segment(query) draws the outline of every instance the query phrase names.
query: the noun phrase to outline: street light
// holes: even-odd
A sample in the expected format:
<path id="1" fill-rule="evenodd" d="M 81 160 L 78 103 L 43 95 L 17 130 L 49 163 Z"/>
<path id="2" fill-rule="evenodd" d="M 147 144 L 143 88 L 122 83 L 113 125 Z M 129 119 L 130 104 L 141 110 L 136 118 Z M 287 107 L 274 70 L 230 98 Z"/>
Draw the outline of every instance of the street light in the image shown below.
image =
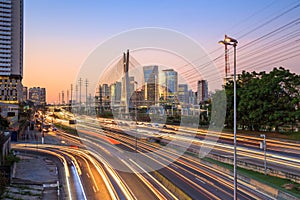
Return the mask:
<path id="1" fill-rule="evenodd" d="M 264 152 L 264 174 L 266 175 L 267 168 L 266 157 L 266 138 L 265 134 L 261 134 L 260 137 L 263 137 L 263 146 L 260 148 L 263 148 Z"/>
<path id="2" fill-rule="evenodd" d="M 223 41 L 219 41 L 219 44 L 222 44 L 226 46 L 228 45 L 233 46 L 234 50 L 234 163 L 233 161 L 234 169 L 234 200 L 237 200 L 237 156 L 236 151 L 237 147 L 236 128 L 237 130 L 236 119 L 236 114 L 237 116 L 236 109 L 237 111 L 236 106 L 236 47 L 238 42 L 237 40 L 227 36 L 226 34 L 225 37 Z"/>

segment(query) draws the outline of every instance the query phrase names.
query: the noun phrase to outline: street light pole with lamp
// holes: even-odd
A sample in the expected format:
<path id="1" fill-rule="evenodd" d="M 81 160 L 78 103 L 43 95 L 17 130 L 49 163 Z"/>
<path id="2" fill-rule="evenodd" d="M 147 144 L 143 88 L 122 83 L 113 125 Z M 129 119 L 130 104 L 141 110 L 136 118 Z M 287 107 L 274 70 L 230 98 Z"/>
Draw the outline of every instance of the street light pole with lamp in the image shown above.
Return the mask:
<path id="1" fill-rule="evenodd" d="M 237 126 L 236 117 L 237 119 L 236 96 L 237 96 L 236 93 L 236 49 L 238 41 L 237 40 L 227 36 L 226 34 L 225 37 L 223 41 L 219 41 L 219 43 L 224 45 L 226 46 L 228 45 L 233 46 L 234 50 L 234 159 L 233 163 L 234 167 L 234 200 L 237 200 L 237 152 L 236 154 L 237 148 L 237 135 L 236 137 Z"/>
<path id="2" fill-rule="evenodd" d="M 260 137 L 263 137 L 263 146 L 262 147 L 264 151 L 264 174 L 266 175 L 267 170 L 266 155 L 266 135 L 265 134 L 261 134 Z"/>

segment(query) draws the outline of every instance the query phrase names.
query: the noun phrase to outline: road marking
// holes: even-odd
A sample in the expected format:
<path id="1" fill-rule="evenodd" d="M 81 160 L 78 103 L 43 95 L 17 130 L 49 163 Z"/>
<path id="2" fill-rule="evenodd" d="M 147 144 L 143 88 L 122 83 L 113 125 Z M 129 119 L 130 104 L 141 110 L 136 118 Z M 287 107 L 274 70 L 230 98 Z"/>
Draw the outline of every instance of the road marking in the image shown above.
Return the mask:
<path id="1" fill-rule="evenodd" d="M 96 193 L 96 190 L 94 186 L 93 187 L 94 193 Z"/>
<path id="2" fill-rule="evenodd" d="M 197 180 L 204 184 L 207 184 L 205 182 L 198 178 L 196 178 Z"/>
<path id="3" fill-rule="evenodd" d="M 177 169 L 179 168 L 176 166 L 174 165 L 176 164 L 172 164 L 172 166 Z"/>
<path id="4" fill-rule="evenodd" d="M 88 178 L 90 178 L 90 175 L 87 173 L 86 173 Z"/>

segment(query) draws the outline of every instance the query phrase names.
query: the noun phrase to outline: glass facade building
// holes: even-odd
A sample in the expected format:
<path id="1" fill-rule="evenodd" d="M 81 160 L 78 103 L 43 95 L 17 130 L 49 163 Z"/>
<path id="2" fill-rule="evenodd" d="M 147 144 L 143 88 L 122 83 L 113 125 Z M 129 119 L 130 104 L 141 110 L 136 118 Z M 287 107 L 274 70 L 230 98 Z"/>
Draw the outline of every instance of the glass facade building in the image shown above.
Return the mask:
<path id="1" fill-rule="evenodd" d="M 155 66 L 145 66 L 143 67 L 144 77 L 144 91 L 145 91 L 144 95 L 144 99 L 145 101 L 151 103 L 149 104 L 154 104 L 157 102 L 158 98 L 158 89 L 157 85 L 158 81 L 158 66 L 154 65 Z"/>
<path id="2" fill-rule="evenodd" d="M 178 73 L 172 69 L 166 69 L 168 70 L 163 70 L 163 75 L 162 73 L 163 80 L 161 80 L 161 87 L 163 91 L 162 93 L 163 95 L 163 99 L 169 101 L 167 100 L 175 101 L 173 100 L 177 99 L 178 91 Z"/>

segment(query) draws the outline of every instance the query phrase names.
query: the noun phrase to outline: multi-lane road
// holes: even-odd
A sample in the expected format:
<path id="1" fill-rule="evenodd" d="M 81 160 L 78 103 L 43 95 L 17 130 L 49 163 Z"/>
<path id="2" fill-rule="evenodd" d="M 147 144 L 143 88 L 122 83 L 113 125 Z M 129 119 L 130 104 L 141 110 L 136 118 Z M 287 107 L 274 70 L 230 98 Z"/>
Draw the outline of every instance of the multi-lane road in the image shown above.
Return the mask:
<path id="1" fill-rule="evenodd" d="M 86 117 L 77 124 L 78 136 L 59 131 L 55 133 L 49 132 L 45 137 L 45 144 L 39 144 L 39 150 L 45 153 L 54 154 L 64 162 L 65 189 L 66 199 L 184 199 L 233 199 L 233 177 L 203 162 L 198 158 L 183 154 L 182 149 L 191 148 L 199 149 L 207 133 L 187 128 L 180 128 L 174 135 L 165 130 L 158 135 L 154 128 L 143 126 L 119 126 L 99 120 Z M 283 142 L 268 140 L 268 165 L 298 170 L 300 164 L 298 146 L 291 144 L 287 145 Z M 262 162 L 264 153 L 258 149 L 260 138 L 239 138 L 240 145 L 238 150 L 240 155 L 247 157 L 253 162 Z M 240 179 L 238 186 L 238 199 L 272 199 L 273 197 L 263 193 Z M 218 135 L 218 141 L 212 144 L 212 154 L 227 156 L 232 155 L 232 136 L 228 134 Z M 35 145 L 14 144 L 13 147 L 20 150 L 36 150 Z M 154 141 L 157 137 L 167 143 L 164 147 Z M 286 145 L 285 152 L 278 151 L 279 145 Z M 210 140 L 205 140 L 207 148 Z M 193 130 L 198 134 L 192 135 Z M 169 145 L 175 140 L 174 145 Z M 150 137 L 146 138 L 148 132 Z M 151 131 L 156 133 L 151 135 Z"/>

